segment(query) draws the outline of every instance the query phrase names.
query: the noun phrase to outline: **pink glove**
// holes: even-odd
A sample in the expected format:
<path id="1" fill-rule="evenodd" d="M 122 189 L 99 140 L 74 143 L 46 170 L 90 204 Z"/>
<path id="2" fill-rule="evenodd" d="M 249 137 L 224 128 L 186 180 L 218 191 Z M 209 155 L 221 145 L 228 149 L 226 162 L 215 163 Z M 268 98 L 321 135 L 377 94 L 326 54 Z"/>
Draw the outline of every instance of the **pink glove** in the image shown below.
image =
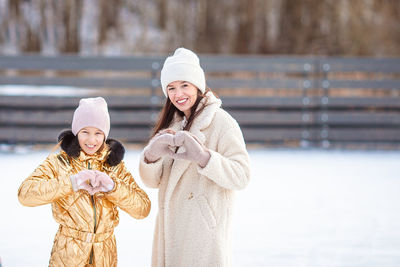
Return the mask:
<path id="1" fill-rule="evenodd" d="M 95 193 L 94 190 L 95 187 L 99 186 L 99 183 L 96 178 L 96 173 L 92 170 L 83 170 L 78 173 L 77 174 L 70 177 L 72 186 L 74 191 L 77 191 L 81 189 L 88 191 L 89 194 L 92 195 Z"/>
<path id="2" fill-rule="evenodd" d="M 192 161 L 197 163 L 202 168 L 206 166 L 211 156 L 210 152 L 208 150 L 200 141 L 196 136 L 187 131 L 180 131 L 175 134 L 175 138 L 174 138 L 176 146 L 183 146 L 186 152 L 176 153 L 171 156 L 175 159 L 182 159 Z"/>
<path id="3" fill-rule="evenodd" d="M 96 179 L 99 183 L 99 185 L 93 189 L 97 192 L 101 191 L 102 192 L 107 192 L 111 191 L 114 187 L 115 183 L 114 182 L 108 175 L 103 172 L 95 170 L 96 178 Z"/>
<path id="4" fill-rule="evenodd" d="M 151 163 L 156 161 L 161 157 L 165 155 L 167 155 L 171 156 L 175 153 L 170 148 L 175 146 L 174 141 L 174 135 L 170 133 L 166 133 L 164 132 L 156 135 L 151 139 L 148 145 L 144 148 L 144 152 L 145 160 L 146 160 Z"/>

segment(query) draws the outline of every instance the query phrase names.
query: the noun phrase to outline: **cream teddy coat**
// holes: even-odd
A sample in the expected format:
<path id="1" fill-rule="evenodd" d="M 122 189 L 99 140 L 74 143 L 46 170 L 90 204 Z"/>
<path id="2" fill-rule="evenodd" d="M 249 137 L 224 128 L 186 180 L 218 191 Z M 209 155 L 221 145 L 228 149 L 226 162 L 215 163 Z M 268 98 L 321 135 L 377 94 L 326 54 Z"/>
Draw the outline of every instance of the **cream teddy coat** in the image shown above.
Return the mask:
<path id="1" fill-rule="evenodd" d="M 185 160 L 174 160 L 169 157 L 164 157 L 153 163 L 146 164 L 142 153 L 139 167 L 141 179 L 146 186 L 153 188 L 159 188 L 158 212 L 154 236 L 152 262 L 152 267 L 196 267 L 231 266 L 231 235 L 230 231 L 234 196 L 234 190 L 243 189 L 248 184 L 250 175 L 249 160 L 242 133 L 237 122 L 226 112 L 221 107 L 221 102 L 211 92 L 207 94 L 208 101 L 207 105 L 192 124 L 190 131 L 210 150 L 211 156 L 209 161 L 204 168 L 199 167 L 196 163 Z M 176 131 L 181 130 L 182 119 L 177 116 L 170 128 Z M 183 149 L 179 148 L 178 153 Z"/>

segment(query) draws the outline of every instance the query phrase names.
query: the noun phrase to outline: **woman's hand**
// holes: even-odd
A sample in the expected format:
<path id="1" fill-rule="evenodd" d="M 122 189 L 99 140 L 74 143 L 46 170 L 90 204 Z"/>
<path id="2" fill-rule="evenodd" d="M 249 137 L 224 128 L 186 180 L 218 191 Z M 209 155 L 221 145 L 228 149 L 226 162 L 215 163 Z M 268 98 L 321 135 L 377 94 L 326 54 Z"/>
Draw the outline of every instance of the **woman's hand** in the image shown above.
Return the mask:
<path id="1" fill-rule="evenodd" d="M 175 135 L 176 132 L 172 129 L 166 128 L 168 129 L 164 129 L 158 132 L 157 135 L 159 135 L 167 133 L 174 135 Z"/>
<path id="2" fill-rule="evenodd" d="M 171 156 L 175 153 L 170 148 L 175 146 L 174 139 L 174 135 L 170 133 L 166 132 L 161 132 L 156 135 L 150 140 L 149 144 L 145 147 L 144 152 L 144 156 L 147 161 L 147 163 L 152 163 L 156 161 L 163 156 L 167 155 Z"/>
<path id="3" fill-rule="evenodd" d="M 179 131 L 174 135 L 175 146 L 182 146 L 185 148 L 185 152 L 175 153 L 171 156 L 175 159 L 182 159 L 192 161 L 197 163 L 200 167 L 204 168 L 207 164 L 211 156 L 211 155 L 207 148 L 198 140 L 196 136 L 187 131 Z"/>

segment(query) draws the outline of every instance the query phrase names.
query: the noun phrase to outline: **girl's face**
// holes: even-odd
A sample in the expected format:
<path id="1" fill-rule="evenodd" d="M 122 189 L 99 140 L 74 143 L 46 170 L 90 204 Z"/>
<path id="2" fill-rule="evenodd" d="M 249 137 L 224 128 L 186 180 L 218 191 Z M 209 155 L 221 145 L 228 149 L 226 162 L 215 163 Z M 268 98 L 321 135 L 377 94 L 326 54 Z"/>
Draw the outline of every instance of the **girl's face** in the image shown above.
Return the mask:
<path id="1" fill-rule="evenodd" d="M 78 138 L 79 144 L 82 150 L 86 153 L 90 155 L 94 154 L 102 147 L 105 137 L 103 132 L 97 128 L 93 127 L 86 127 L 81 129 L 78 133 Z"/>
<path id="2" fill-rule="evenodd" d="M 192 84 L 188 82 L 184 81 L 174 81 L 169 84 L 166 89 L 167 89 L 168 96 L 173 105 L 177 108 L 184 113 L 186 118 L 189 118 L 191 111 L 192 106 L 194 105 L 197 99 L 197 95 L 198 89 Z"/>

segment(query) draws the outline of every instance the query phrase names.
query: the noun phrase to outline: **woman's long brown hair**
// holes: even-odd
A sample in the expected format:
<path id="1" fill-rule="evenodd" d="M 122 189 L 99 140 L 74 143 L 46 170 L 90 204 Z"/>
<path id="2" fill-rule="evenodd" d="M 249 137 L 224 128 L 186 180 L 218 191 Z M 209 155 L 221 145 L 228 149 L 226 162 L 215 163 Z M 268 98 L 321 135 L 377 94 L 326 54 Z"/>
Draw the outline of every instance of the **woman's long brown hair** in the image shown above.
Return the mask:
<path id="1" fill-rule="evenodd" d="M 153 130 L 151 137 L 157 134 L 160 130 L 168 128 L 171 124 L 175 113 L 178 113 L 179 116 L 183 117 L 184 113 L 175 107 L 172 103 L 168 97 L 167 97 L 166 101 L 160 113 L 159 118 Z M 191 109 L 191 114 L 188 120 L 186 125 L 183 130 L 189 130 L 194 120 L 203 110 L 207 104 L 207 100 L 199 110 L 196 110 L 200 102 L 205 96 L 208 92 L 212 92 L 217 98 L 218 96 L 213 92 L 208 87 L 204 94 L 203 94 L 198 90 L 197 94 L 197 98 L 195 103 Z"/>

